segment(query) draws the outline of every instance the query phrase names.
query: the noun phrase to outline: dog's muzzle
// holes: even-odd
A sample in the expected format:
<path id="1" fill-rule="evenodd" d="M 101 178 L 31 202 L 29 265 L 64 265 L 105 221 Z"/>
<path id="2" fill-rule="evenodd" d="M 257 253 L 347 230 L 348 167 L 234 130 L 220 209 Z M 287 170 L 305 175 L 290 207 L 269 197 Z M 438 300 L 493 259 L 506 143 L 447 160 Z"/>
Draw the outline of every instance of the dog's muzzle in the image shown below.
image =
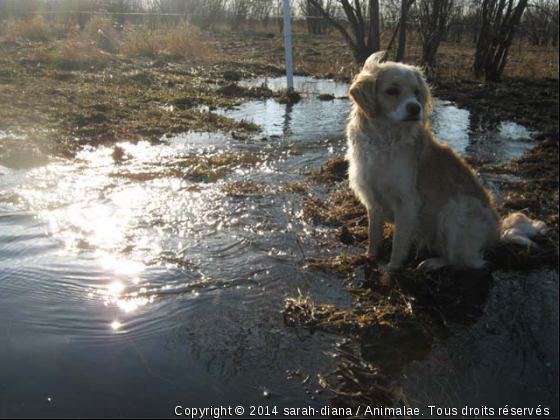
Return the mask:
<path id="1" fill-rule="evenodd" d="M 406 105 L 406 115 L 405 120 L 410 121 L 416 121 L 420 120 L 421 111 L 422 111 L 421 107 L 419 104 L 411 102 Z"/>
<path id="2" fill-rule="evenodd" d="M 416 122 L 420 121 L 423 117 L 423 113 L 422 106 L 418 100 L 414 96 L 406 100 L 400 104 L 396 110 L 391 112 L 391 118 L 396 121 L 409 122 Z"/>

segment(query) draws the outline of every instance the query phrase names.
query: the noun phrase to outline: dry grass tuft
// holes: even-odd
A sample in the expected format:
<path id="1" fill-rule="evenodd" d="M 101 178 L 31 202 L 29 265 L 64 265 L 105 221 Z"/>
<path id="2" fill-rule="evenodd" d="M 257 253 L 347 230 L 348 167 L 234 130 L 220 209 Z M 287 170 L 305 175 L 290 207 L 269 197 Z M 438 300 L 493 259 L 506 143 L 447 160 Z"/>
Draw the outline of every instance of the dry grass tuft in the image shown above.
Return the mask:
<path id="1" fill-rule="evenodd" d="M 194 58 L 204 60 L 208 60 L 210 56 L 208 45 L 200 38 L 193 29 L 186 25 L 180 25 L 168 31 L 157 31 L 144 27 L 137 29 L 128 29 L 125 34 L 121 52 L 130 56 L 144 56 L 154 58 L 160 56 L 165 56 L 189 58 Z"/>
<path id="2" fill-rule="evenodd" d="M 237 182 L 229 183 L 223 186 L 223 190 L 229 197 L 243 198 L 251 196 L 259 195 L 263 191 L 265 187 L 263 183 L 248 181 L 239 181 Z"/>
<path id="3" fill-rule="evenodd" d="M 12 20 L 7 23 L 4 33 L 6 41 L 37 41 L 44 42 L 48 41 L 53 37 L 54 33 L 52 26 L 48 24 L 41 15 L 35 15 L 32 19 L 26 20 Z"/>
<path id="4" fill-rule="evenodd" d="M 84 41 L 88 41 L 96 46 L 100 50 L 110 53 L 114 53 L 118 52 L 120 45 L 119 35 L 115 29 L 112 20 L 108 16 L 96 14 L 87 23 L 82 34 Z"/>
<path id="5" fill-rule="evenodd" d="M 76 70 L 83 69 L 87 67 L 102 67 L 108 64 L 113 58 L 111 54 L 100 49 L 96 41 L 92 41 L 89 37 L 77 31 L 72 31 L 67 38 L 62 40 L 57 43 L 53 51 L 49 52 L 46 58 L 54 67 L 67 70 Z"/>
<path id="6" fill-rule="evenodd" d="M 47 23 L 44 18 L 38 15 L 29 20 L 12 20 L 2 28 L 3 40 L 15 42 L 21 42 L 40 41 L 45 43 L 44 48 L 33 50 L 33 60 L 49 63 L 57 68 L 69 70 L 79 70 L 87 68 L 100 68 L 105 66 L 111 61 L 118 59 L 119 55 L 136 56 L 155 58 L 186 58 L 198 60 L 204 63 L 210 61 L 212 57 L 208 44 L 188 25 L 182 24 L 170 29 L 153 30 L 146 26 L 128 28 L 122 33 L 116 30 L 113 20 L 108 16 L 96 13 L 81 31 L 74 27 L 69 26 L 56 37 L 55 25 Z M 48 40 L 54 42 L 47 44 Z"/>
<path id="7" fill-rule="evenodd" d="M 103 15 L 95 15 L 87 24 L 83 31 L 71 27 L 66 34 L 65 38 L 55 42 L 52 46 L 39 50 L 35 54 L 35 59 L 49 63 L 56 68 L 67 70 L 81 70 L 87 68 L 99 68 L 104 67 L 116 57 L 112 54 L 117 54 L 121 44 L 118 33 L 113 26 L 113 22 L 107 17 Z"/>
<path id="8" fill-rule="evenodd" d="M 182 57 L 195 57 L 203 59 L 208 58 L 208 50 L 207 46 L 193 30 L 188 25 L 179 25 L 166 34 L 164 38 L 165 49 L 164 52 L 168 55 Z"/>
<path id="9" fill-rule="evenodd" d="M 132 29 L 128 28 L 125 33 L 121 51 L 126 55 L 131 56 L 135 56 L 156 57 L 162 48 L 159 38 L 154 31 L 147 28 L 137 29 Z"/>

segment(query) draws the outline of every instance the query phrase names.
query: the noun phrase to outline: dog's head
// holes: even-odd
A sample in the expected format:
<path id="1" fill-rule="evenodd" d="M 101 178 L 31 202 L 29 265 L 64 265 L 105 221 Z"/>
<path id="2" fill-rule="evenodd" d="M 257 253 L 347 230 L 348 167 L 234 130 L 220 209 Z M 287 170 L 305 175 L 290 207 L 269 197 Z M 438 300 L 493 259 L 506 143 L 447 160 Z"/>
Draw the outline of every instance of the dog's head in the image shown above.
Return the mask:
<path id="1" fill-rule="evenodd" d="M 380 62 L 384 52 L 380 52 L 369 57 L 362 70 L 355 78 L 348 94 L 352 102 L 363 111 L 366 116 L 375 119 L 387 119 L 393 122 L 412 124 L 426 121 L 430 114 L 433 106 L 431 93 L 422 70 L 418 67 L 392 62 Z"/>

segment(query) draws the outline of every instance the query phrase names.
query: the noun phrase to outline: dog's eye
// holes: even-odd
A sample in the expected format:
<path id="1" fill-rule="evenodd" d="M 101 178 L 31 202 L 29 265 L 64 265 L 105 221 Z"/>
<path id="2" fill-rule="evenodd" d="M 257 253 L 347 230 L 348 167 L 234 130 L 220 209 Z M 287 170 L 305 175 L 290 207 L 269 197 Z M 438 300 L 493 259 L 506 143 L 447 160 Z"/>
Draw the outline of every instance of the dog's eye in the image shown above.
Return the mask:
<path id="1" fill-rule="evenodd" d="M 419 89 L 415 89 L 414 91 L 414 95 L 418 97 L 420 95 L 420 91 Z"/>
<path id="2" fill-rule="evenodd" d="M 392 87 L 387 90 L 386 89 L 386 94 L 390 96 L 398 96 L 399 94 L 399 90 L 397 88 L 393 87 Z"/>

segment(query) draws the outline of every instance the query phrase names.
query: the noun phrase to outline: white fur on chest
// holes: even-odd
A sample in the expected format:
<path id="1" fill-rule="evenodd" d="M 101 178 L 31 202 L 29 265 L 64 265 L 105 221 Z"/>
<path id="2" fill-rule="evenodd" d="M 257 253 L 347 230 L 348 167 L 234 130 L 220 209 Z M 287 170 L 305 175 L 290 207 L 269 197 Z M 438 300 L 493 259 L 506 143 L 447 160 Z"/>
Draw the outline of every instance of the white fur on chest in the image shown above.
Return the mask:
<path id="1" fill-rule="evenodd" d="M 416 189 L 417 167 L 417 148 L 414 141 L 406 141 L 401 138 L 380 135 L 380 133 L 373 131 L 366 134 L 358 131 L 349 136 L 347 158 L 349 162 L 349 178 L 351 187 L 368 209 L 374 206 L 379 206 L 389 213 L 393 213 L 407 201 L 418 202 L 418 197 Z"/>

